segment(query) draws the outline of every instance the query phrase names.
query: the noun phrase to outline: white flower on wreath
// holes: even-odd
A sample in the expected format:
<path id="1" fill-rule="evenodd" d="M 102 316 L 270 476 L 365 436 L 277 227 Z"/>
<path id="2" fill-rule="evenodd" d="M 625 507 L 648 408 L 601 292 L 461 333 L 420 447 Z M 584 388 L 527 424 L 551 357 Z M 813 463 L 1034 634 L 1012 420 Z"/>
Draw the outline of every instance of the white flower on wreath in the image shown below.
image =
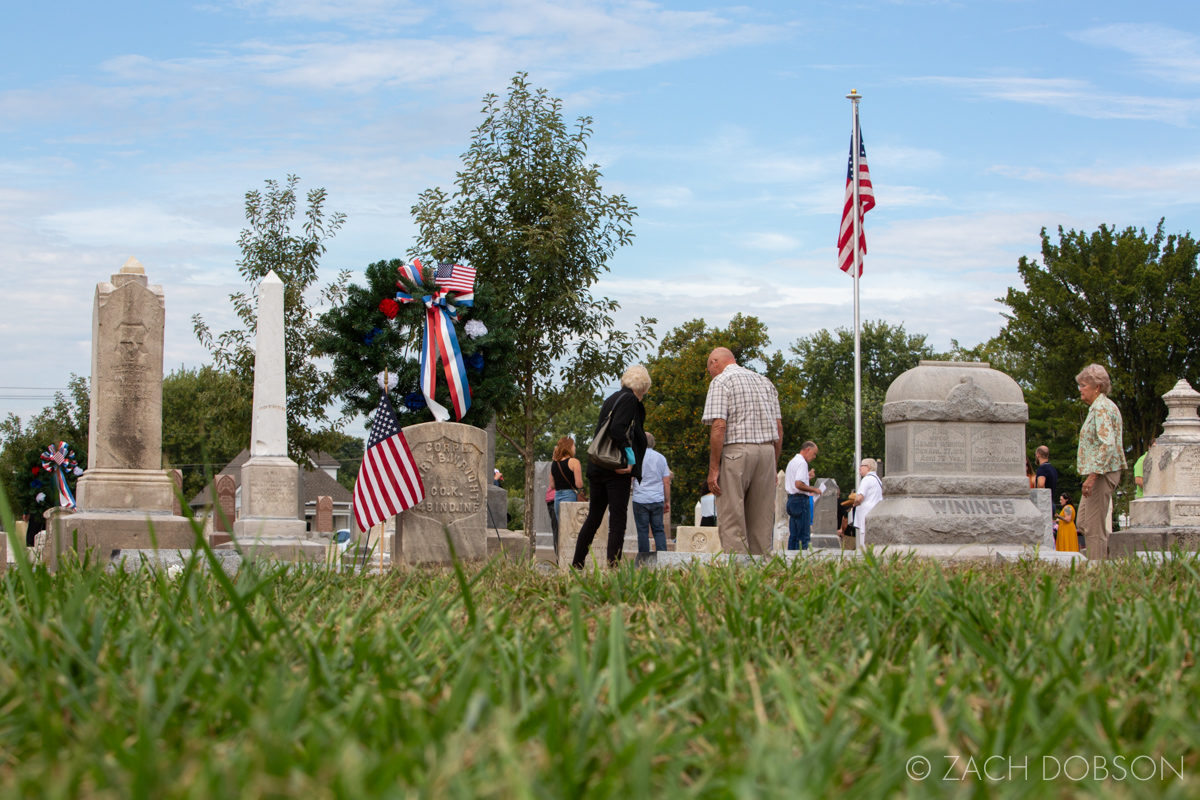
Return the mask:
<path id="1" fill-rule="evenodd" d="M 481 320 L 473 319 L 465 322 L 464 330 L 469 337 L 474 339 L 487 334 L 488 330 L 485 324 Z"/>

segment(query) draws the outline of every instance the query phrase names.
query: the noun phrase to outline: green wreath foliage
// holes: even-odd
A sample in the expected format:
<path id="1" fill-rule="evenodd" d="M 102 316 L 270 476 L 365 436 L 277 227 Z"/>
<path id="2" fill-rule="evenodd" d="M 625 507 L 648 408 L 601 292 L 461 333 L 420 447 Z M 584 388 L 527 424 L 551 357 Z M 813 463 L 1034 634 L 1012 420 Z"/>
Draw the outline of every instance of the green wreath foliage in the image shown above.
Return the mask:
<path id="1" fill-rule="evenodd" d="M 365 270 L 365 284 L 350 283 L 343 300 L 320 318 L 321 331 L 317 344 L 322 354 L 333 359 L 332 388 L 342 403 L 341 412 L 348 417 L 373 414 L 383 394 L 376 376 L 385 370 L 399 378 L 391 399 L 402 426 L 434 420 L 420 393 L 420 353 L 426 318 L 426 308 L 419 298 L 437 290 L 431 265 L 426 265 L 420 286 L 403 281 L 398 270 L 405 261 L 394 259 L 370 263 Z M 461 422 L 484 428 L 517 394 L 511 361 L 513 337 L 504 324 L 505 315 L 497 302 L 492 288 L 476 282 L 473 307 L 459 307 L 456 332 L 466 368 L 473 403 Z M 400 287 L 419 299 L 401 304 L 395 318 L 390 320 L 380 308 L 381 300 L 394 297 Z M 440 362 L 435 399 L 448 408 L 452 406 Z M 483 322 L 489 332 L 476 338 L 465 335 L 466 322 L 473 319 Z M 411 395 L 422 398 L 420 409 L 410 409 L 404 401 Z M 471 365 L 477 354 L 483 357 L 482 367 Z"/>

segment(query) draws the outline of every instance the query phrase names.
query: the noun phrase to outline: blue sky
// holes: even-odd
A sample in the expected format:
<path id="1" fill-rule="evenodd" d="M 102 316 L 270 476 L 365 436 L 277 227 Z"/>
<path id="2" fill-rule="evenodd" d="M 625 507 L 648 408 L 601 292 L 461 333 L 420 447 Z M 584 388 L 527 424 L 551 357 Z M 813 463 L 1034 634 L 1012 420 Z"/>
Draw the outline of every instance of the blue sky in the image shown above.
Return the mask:
<path id="1" fill-rule="evenodd" d="M 594 117 L 591 155 L 603 169 L 607 191 L 624 193 L 638 209 L 635 243 L 619 252 L 596 292 L 620 300 L 622 326 L 644 314 L 659 318 L 658 334 L 695 316 L 721 326 L 737 311 L 762 317 L 777 349 L 819 329 L 851 325 L 851 281 L 836 268 L 836 247 L 850 129 L 849 89 L 862 93 L 862 126 L 878 204 L 865 220 L 869 246 L 862 286 L 862 317 L 904 324 L 939 347 L 985 341 L 1003 324 L 997 297 L 1017 281 L 1017 257 L 1038 254 L 1042 226 L 1092 229 L 1104 223 L 1200 233 L 1200 12 L 1193 2 L 1026 2 L 1019 0 L 746 3 L 543 0 L 426 3 L 385 0 L 218 0 L 196 3 L 9 3 L 0 37 L 0 271 L 5 287 L 0 414 L 39 410 L 47 393 L 10 387 L 62 387 L 71 373 L 88 374 L 93 287 L 135 255 L 167 293 L 166 368 L 205 363 L 206 354 L 192 336 L 190 316 L 200 311 L 217 330 L 233 324 L 227 294 L 241 288 L 235 266 L 245 191 L 291 173 L 329 192 L 328 207 L 349 215 L 323 262 L 327 273 L 405 254 L 415 237 L 409 209 L 425 187 L 450 187 L 486 92 L 501 94 L 519 69 L 564 101 L 566 114 Z"/>

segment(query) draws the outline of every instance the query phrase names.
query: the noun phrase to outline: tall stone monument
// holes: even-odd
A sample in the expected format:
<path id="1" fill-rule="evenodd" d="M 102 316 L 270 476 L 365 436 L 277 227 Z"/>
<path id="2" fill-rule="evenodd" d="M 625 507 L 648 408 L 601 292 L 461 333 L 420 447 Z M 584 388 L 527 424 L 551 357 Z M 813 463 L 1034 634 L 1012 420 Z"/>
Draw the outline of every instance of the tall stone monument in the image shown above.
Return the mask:
<path id="1" fill-rule="evenodd" d="M 88 457 L 88 468 L 77 484 L 77 513 L 59 513 L 52 516 L 49 564 L 53 568 L 61 551 L 77 545 L 79 550 L 94 549 L 103 560 L 114 550 L 159 548 L 168 549 L 191 548 L 194 536 L 188 521 L 174 512 L 176 483 L 162 465 L 162 395 L 165 301 L 162 286 L 150 285 L 141 264 L 131 257 L 109 281 L 97 283 L 93 312 Z"/>
<path id="2" fill-rule="evenodd" d="M 1130 504 L 1130 527 L 1110 534 L 1109 549 L 1112 555 L 1144 551 L 1169 550 L 1175 548 L 1200 549 L 1200 417 L 1197 412 L 1200 396 L 1186 380 L 1180 380 L 1163 398 L 1169 410 L 1161 433 L 1144 461 L 1144 495 Z"/>
<path id="3" fill-rule="evenodd" d="M 404 433 L 419 470 L 426 493 L 423 501 L 399 514 L 393 545 L 392 564 L 452 564 L 450 541 L 458 558 L 469 562 L 487 559 L 486 520 L 486 505 L 491 476 L 486 474 L 487 435 L 484 430 L 466 424 L 446 422 L 429 422 L 406 427 Z"/>
<path id="4" fill-rule="evenodd" d="M 298 466 L 288 455 L 286 407 L 286 365 L 284 331 L 284 284 L 272 270 L 259 284 L 250 457 L 241 468 L 241 513 L 232 526 L 236 545 L 244 554 L 296 561 L 324 560 L 326 547 L 324 543 L 308 539 L 306 522 L 298 516 L 301 476 Z"/>
<path id="5" fill-rule="evenodd" d="M 1029 414 L 1020 387 L 1010 377 L 982 363 L 925 361 L 899 376 L 888 389 L 882 412 L 885 428 L 887 475 L 883 480 L 884 497 L 866 519 L 865 544 L 934 555 L 966 557 L 996 555 L 1040 545 L 1045 522 L 1031 499 L 1025 471 L 1025 425 Z"/>

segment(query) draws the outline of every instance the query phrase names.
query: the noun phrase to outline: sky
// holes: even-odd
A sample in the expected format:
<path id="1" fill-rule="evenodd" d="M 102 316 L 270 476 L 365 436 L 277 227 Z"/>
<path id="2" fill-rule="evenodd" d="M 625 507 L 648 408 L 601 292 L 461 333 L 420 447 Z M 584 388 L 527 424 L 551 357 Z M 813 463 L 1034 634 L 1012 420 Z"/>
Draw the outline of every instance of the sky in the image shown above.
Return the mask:
<path id="1" fill-rule="evenodd" d="M 360 280 L 367 263 L 404 256 L 416 238 L 410 208 L 427 187 L 451 188 L 487 93 L 502 95 L 518 70 L 563 101 L 565 115 L 593 119 L 589 156 L 602 168 L 605 191 L 624 194 L 637 209 L 634 243 L 619 250 L 594 292 L 620 301 L 619 326 L 653 315 L 658 336 L 695 317 L 721 327 L 737 312 L 759 316 L 780 351 L 818 330 L 852 326 L 852 281 L 838 269 L 836 252 L 851 124 L 850 89 L 861 94 L 861 123 L 877 204 L 865 219 L 868 248 L 861 285 L 861 319 L 902 324 L 940 349 L 986 341 L 1003 326 L 1001 296 L 1019 281 L 1018 258 L 1039 256 L 1041 228 L 1093 230 L 1102 224 L 1200 234 L 1200 3 L 1049 0 L 797 0 L 730 5 L 702 0 L 540 0 L 417 2 L 398 0 L 224 0 L 166 2 L 9 2 L 0 34 L 0 320 L 0 415 L 35 413 L 75 374 L 88 375 L 94 287 L 135 256 L 166 297 L 165 369 L 200 366 L 209 359 L 191 331 L 194 312 L 219 331 L 234 325 L 228 294 L 244 289 L 236 268 L 245 192 L 295 173 L 303 190 L 325 187 L 328 209 L 348 215 L 322 262 L 326 279 L 346 267 Z"/>

